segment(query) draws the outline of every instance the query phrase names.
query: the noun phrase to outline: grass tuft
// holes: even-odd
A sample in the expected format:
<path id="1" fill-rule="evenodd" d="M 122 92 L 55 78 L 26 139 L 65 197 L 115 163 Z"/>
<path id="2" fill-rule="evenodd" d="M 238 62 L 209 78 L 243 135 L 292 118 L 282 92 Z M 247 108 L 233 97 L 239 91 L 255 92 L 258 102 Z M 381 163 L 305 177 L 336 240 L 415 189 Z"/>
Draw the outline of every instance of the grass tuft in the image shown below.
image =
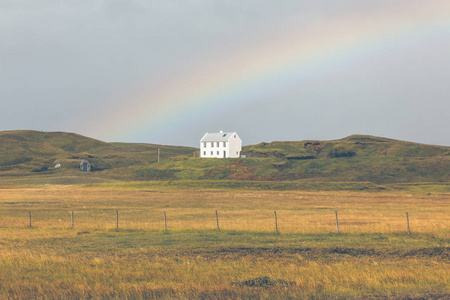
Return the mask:
<path id="1" fill-rule="evenodd" d="M 282 279 L 273 279 L 268 276 L 263 276 L 265 277 L 258 277 L 251 279 L 239 282 L 234 282 L 230 284 L 234 285 L 252 287 L 275 287 L 273 286 L 287 287 L 291 285 L 296 285 L 296 283 L 292 281 L 290 282 L 287 281 Z"/>

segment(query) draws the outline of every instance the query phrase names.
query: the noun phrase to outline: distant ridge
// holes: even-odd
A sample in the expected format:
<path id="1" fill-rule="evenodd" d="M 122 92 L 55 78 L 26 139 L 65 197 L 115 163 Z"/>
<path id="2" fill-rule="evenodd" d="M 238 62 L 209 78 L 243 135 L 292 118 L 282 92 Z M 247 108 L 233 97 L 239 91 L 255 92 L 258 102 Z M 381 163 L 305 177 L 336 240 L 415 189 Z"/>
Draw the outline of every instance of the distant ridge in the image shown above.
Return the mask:
<path id="1" fill-rule="evenodd" d="M 253 156 L 264 155 L 268 156 L 272 155 L 290 158 L 291 157 L 314 156 L 314 158 L 335 157 L 346 156 L 345 153 L 352 157 L 352 154 L 365 157 L 373 156 L 386 157 L 421 157 L 444 156 L 449 155 L 450 151 L 450 147 L 423 144 L 367 135 L 352 135 L 342 139 L 326 141 L 308 140 L 295 142 L 277 141 L 269 143 L 262 143 L 252 146 L 247 146 L 245 150 L 249 155 Z"/>
<path id="2" fill-rule="evenodd" d="M 142 166 L 157 161 L 158 148 L 161 149 L 161 157 L 166 158 L 183 155 L 191 155 L 197 149 L 193 148 L 137 143 L 108 143 L 73 133 L 59 132 L 46 132 L 26 130 L 6 131 L 0 132 L 0 175 L 21 176 L 39 173 L 67 175 L 78 171 L 78 165 L 82 159 L 87 159 L 93 166 L 93 171 L 105 171 L 125 167 Z M 56 160 L 61 164 L 61 168 L 55 170 L 51 168 Z M 127 172 L 123 172 L 125 178 Z"/>
<path id="3" fill-rule="evenodd" d="M 300 141 L 278 141 L 245 146 L 242 152 L 247 158 L 235 159 L 200 159 L 196 148 L 133 143 L 108 143 L 73 133 L 28 131 L 2 131 L 0 135 L 0 178 L 37 178 L 58 178 L 58 182 L 69 183 L 81 182 L 75 178 L 83 178 L 82 182 L 97 181 L 164 180 L 221 180 L 244 181 L 287 181 L 370 182 L 378 184 L 423 182 L 450 183 L 450 147 L 429 145 L 365 135 L 352 135 L 343 139 L 327 141 L 308 140 Z M 93 172 L 89 174 L 81 174 L 77 168 L 82 159 L 87 159 L 92 165 Z M 161 161 L 157 163 L 158 147 L 161 153 Z M 57 169 L 53 167 L 56 162 L 62 166 Z"/>

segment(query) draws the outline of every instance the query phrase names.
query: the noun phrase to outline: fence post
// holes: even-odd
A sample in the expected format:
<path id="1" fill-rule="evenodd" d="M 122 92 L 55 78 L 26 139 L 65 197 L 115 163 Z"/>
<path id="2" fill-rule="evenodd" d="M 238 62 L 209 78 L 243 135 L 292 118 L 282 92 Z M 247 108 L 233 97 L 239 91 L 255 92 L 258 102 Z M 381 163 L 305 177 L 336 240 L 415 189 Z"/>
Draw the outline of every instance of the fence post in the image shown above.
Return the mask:
<path id="1" fill-rule="evenodd" d="M 29 225 L 30 229 L 32 226 L 31 215 L 31 211 L 29 211 Z"/>
<path id="2" fill-rule="evenodd" d="M 166 232 L 167 230 L 167 222 L 166 213 L 164 210 L 164 226 Z"/>
<path id="3" fill-rule="evenodd" d="M 406 216 L 407 226 L 407 231 L 408 235 L 411 235 L 410 229 L 409 220 L 408 212 L 406 212 Z"/>
<path id="4" fill-rule="evenodd" d="M 71 218 L 72 230 L 74 227 L 74 213 L 72 210 L 71 214 Z"/>
<path id="5" fill-rule="evenodd" d="M 216 209 L 215 214 L 216 214 L 216 218 L 217 230 L 220 231 L 219 223 L 218 212 Z"/>
<path id="6" fill-rule="evenodd" d="M 275 210 L 274 212 L 275 226 L 276 233 L 278 233 L 277 220 L 277 215 Z"/>
<path id="7" fill-rule="evenodd" d="M 118 210 L 116 210 L 116 229 L 119 229 L 119 217 Z"/>
<path id="8" fill-rule="evenodd" d="M 336 228 L 338 235 L 339 233 L 339 226 L 338 219 L 338 215 L 337 211 L 335 211 L 336 224 Z"/>

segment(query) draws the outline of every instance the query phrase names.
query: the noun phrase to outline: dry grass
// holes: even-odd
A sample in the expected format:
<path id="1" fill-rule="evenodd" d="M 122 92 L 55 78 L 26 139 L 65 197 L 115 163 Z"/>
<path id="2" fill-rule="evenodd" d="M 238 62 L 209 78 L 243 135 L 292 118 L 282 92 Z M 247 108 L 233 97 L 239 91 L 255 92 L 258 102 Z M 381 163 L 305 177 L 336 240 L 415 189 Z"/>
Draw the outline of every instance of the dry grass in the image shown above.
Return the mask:
<path id="1" fill-rule="evenodd" d="M 449 297 L 450 273 L 449 255 L 450 211 L 450 194 L 431 194 L 334 192 L 199 190 L 174 190 L 159 188 L 140 188 L 43 186 L 38 188 L 0 189 L 0 298 L 91 298 L 207 298 L 240 299 L 257 298 L 386 298 Z M 406 234 L 405 212 L 409 212 L 412 236 Z M 339 213 L 340 235 L 335 234 L 335 210 Z M 274 233 L 274 211 L 277 211 L 279 234 Z M 221 232 L 216 231 L 215 209 L 218 209 Z M 164 232 L 163 211 L 167 214 L 168 232 Z M 31 211 L 33 228 L 28 228 L 28 211 Z M 71 229 L 71 211 L 75 214 L 75 228 Z M 119 213 L 119 231 L 115 230 L 117 209 Z"/>
<path id="2" fill-rule="evenodd" d="M 116 210 L 119 210 L 119 227 L 125 229 L 135 229 L 156 230 L 165 228 L 163 213 L 166 212 L 168 229 L 177 230 L 203 230 L 216 228 L 215 210 L 218 210 L 220 228 L 226 230 L 270 232 L 275 230 L 274 211 L 277 211 L 278 230 L 283 233 L 327 233 L 336 231 L 335 211 L 338 212 L 340 233 L 397 233 L 406 231 L 406 219 L 405 212 L 409 213 L 411 232 L 424 233 L 448 237 L 450 225 L 450 205 L 450 194 L 435 194 L 431 195 L 398 193 L 338 192 L 259 191 L 193 190 L 139 189 L 49 186 L 41 188 L 17 189 L 3 189 L 0 193 L 0 227 L 19 227 L 28 225 L 28 213 L 32 213 L 32 227 L 71 227 L 71 212 L 74 211 L 74 221 L 76 229 L 88 229 L 92 228 L 109 229 L 116 227 Z"/>

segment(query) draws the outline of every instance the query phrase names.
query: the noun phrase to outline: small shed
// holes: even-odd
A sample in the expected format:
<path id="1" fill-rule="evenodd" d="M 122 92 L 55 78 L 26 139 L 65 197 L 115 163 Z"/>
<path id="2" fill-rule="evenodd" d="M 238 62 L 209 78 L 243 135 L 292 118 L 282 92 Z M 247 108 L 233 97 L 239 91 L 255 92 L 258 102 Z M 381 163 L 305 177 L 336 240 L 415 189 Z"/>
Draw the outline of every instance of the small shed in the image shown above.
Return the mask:
<path id="1" fill-rule="evenodd" d="M 90 163 L 86 160 L 82 160 L 80 164 L 80 171 L 85 172 L 89 172 L 91 171 L 91 167 Z"/>

